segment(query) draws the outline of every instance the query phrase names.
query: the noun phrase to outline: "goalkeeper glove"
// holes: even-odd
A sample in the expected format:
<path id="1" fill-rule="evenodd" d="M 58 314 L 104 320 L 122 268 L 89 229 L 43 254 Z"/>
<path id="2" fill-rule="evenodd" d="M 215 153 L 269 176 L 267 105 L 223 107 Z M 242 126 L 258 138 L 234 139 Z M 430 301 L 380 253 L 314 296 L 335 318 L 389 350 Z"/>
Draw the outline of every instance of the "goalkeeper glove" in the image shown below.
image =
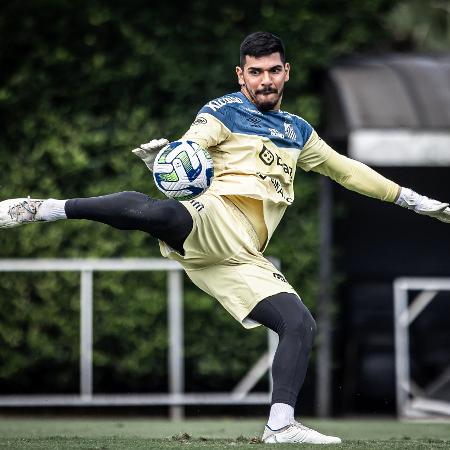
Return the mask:
<path id="1" fill-rule="evenodd" d="M 403 207 L 410 209 L 419 214 L 433 217 L 443 222 L 450 223 L 450 212 L 449 203 L 443 203 L 419 194 L 407 188 L 401 188 L 399 196 L 395 203 Z"/>
<path id="2" fill-rule="evenodd" d="M 147 143 L 140 145 L 140 147 L 132 150 L 133 153 L 143 160 L 146 165 L 150 171 L 153 171 L 153 165 L 157 155 L 160 150 L 169 144 L 169 140 L 163 138 L 161 139 L 154 139 Z"/>

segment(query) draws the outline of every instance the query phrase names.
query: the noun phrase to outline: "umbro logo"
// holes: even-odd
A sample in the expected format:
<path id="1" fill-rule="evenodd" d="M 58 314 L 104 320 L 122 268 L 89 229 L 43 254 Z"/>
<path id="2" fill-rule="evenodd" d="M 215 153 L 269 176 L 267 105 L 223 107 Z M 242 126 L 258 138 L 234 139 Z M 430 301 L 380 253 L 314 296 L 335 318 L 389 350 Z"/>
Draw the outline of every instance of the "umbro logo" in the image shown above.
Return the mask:
<path id="1" fill-rule="evenodd" d="M 261 122 L 261 119 L 257 117 L 255 117 L 249 116 L 251 117 L 247 117 L 247 121 L 250 122 L 250 123 L 252 127 L 261 128 L 261 125 L 258 123 Z"/>

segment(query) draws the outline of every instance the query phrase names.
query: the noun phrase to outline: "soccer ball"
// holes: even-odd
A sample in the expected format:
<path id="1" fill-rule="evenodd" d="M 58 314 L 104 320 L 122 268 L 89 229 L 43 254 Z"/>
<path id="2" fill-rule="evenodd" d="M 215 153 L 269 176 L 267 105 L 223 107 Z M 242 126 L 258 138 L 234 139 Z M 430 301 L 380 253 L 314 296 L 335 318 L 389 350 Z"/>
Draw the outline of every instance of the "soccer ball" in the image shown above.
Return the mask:
<path id="1" fill-rule="evenodd" d="M 156 185 L 160 191 L 164 193 L 167 197 L 179 200 L 190 200 L 200 195 L 206 191 L 211 184 L 214 174 L 213 162 L 211 157 L 207 151 L 195 142 L 187 140 L 178 140 L 170 143 L 159 152 L 156 157 L 153 168 L 153 174 Z"/>

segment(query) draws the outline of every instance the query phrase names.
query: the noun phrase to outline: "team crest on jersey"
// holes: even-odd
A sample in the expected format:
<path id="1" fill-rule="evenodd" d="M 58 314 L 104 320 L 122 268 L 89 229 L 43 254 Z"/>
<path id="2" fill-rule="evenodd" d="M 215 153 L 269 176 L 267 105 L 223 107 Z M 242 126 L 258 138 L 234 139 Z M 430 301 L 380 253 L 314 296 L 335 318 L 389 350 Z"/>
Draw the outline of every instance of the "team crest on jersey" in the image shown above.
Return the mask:
<path id="1" fill-rule="evenodd" d="M 296 141 L 296 134 L 292 125 L 292 124 L 285 122 L 284 123 L 285 136 L 292 140 Z"/>

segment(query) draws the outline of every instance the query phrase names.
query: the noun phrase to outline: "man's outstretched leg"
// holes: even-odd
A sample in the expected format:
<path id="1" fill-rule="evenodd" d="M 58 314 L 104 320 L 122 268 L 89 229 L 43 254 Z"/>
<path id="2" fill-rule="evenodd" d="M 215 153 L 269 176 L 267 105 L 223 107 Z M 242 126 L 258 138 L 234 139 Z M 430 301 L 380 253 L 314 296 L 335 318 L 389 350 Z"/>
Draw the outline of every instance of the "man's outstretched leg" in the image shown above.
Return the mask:
<path id="1" fill-rule="evenodd" d="M 247 317 L 275 331 L 279 336 L 279 343 L 274 358 L 272 368 L 273 390 L 270 414 L 268 422 L 263 435 L 263 441 L 267 443 L 300 443 L 323 444 L 341 443 L 340 439 L 336 437 L 323 435 L 299 423 L 294 420 L 294 410 L 300 390 L 304 381 L 316 328 L 315 322 L 310 313 L 297 296 L 291 293 L 280 293 L 265 299 L 258 303 Z"/>
<path id="2" fill-rule="evenodd" d="M 139 230 L 150 234 L 154 237 L 162 240 L 176 250 L 182 253 L 184 241 L 192 229 L 192 217 L 182 204 L 174 200 L 155 200 L 142 193 L 134 192 L 121 192 L 103 196 L 87 198 L 79 198 L 67 200 L 57 200 L 53 199 L 41 200 L 23 198 L 6 200 L 0 203 L 0 228 L 14 227 L 29 223 L 41 221 L 53 221 L 61 219 L 85 219 L 101 222 L 122 230 Z"/>

